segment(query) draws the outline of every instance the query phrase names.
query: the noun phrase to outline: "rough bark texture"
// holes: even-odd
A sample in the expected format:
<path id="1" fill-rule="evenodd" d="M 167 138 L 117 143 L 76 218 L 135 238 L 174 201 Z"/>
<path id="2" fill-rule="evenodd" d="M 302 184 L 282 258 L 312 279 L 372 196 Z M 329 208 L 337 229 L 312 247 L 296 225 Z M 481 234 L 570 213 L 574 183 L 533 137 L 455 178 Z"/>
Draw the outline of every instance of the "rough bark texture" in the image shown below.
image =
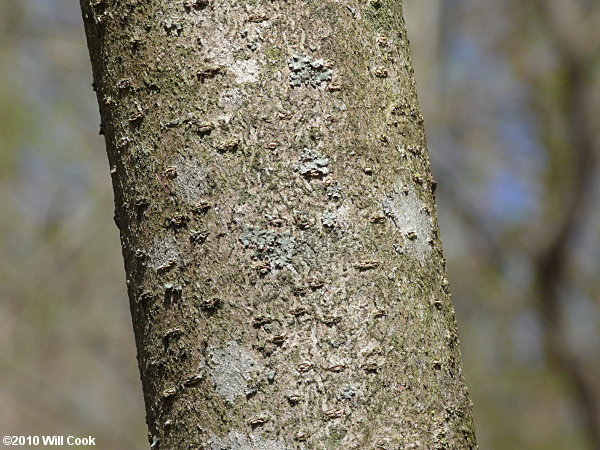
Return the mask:
<path id="1" fill-rule="evenodd" d="M 117 221 L 120 230 L 151 445 L 153 449 L 432 448 L 475 448 L 470 401 L 462 379 L 457 335 L 435 215 L 434 190 L 399 0 L 246 1 L 222 0 L 81 0 L 114 189 Z"/>

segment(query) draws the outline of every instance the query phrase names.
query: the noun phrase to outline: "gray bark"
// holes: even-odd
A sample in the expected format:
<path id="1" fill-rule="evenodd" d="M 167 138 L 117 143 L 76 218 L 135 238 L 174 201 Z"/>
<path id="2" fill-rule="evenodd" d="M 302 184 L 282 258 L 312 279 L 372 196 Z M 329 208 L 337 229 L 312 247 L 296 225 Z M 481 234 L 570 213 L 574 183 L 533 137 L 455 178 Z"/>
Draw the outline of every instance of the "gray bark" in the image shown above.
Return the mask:
<path id="1" fill-rule="evenodd" d="M 114 190 L 117 222 L 120 230 L 151 444 L 154 449 L 431 448 L 475 449 L 470 401 L 462 378 L 457 335 L 435 215 L 434 195 L 421 113 L 417 101 L 400 1 L 370 0 L 280 2 L 217 0 L 81 0 Z"/>

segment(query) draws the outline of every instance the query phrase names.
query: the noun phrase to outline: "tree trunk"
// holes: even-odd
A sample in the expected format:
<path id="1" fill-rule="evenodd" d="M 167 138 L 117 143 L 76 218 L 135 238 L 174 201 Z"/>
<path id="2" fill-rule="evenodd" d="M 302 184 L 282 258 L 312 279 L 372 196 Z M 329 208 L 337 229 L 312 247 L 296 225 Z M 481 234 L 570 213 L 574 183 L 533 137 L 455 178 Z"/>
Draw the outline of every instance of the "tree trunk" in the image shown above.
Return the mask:
<path id="1" fill-rule="evenodd" d="M 155 449 L 430 448 L 475 449 L 470 401 L 462 378 L 457 334 L 435 214 L 434 196 L 421 113 L 418 106 L 400 1 L 370 0 L 280 2 L 219 0 L 81 0 L 114 190 L 116 209 L 115 218 L 120 230 L 151 445 Z"/>

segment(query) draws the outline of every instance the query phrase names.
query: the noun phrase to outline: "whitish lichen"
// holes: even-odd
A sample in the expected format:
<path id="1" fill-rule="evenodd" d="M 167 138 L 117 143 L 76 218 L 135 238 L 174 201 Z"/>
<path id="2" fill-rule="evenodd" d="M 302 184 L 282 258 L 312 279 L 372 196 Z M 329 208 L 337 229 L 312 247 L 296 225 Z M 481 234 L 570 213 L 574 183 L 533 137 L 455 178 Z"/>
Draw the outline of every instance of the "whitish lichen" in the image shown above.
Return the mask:
<path id="1" fill-rule="evenodd" d="M 199 200 L 208 190 L 207 176 L 205 170 L 199 163 L 200 159 L 190 155 L 190 157 L 179 156 L 175 162 L 171 165 L 176 169 L 176 176 L 170 181 L 176 194 L 189 204 L 196 204 Z"/>
<path id="2" fill-rule="evenodd" d="M 322 225 L 326 228 L 333 228 L 336 226 L 337 222 L 337 217 L 334 213 L 330 212 L 327 212 L 322 215 L 321 219 Z"/>
<path id="3" fill-rule="evenodd" d="M 237 88 L 232 88 L 234 89 L 229 89 L 222 92 L 219 98 L 219 106 L 224 110 L 228 112 L 235 111 L 238 109 L 243 102 L 243 98 L 241 90 Z"/>
<path id="4" fill-rule="evenodd" d="M 304 148 L 299 158 L 300 164 L 294 168 L 303 176 L 309 178 L 319 178 L 329 174 L 329 159 L 317 151 L 306 148 Z"/>
<path id="5" fill-rule="evenodd" d="M 329 186 L 328 187 L 326 193 L 328 199 L 332 201 L 337 201 L 341 200 L 342 196 L 338 182 L 333 184 Z"/>
<path id="6" fill-rule="evenodd" d="M 179 259 L 179 253 L 176 240 L 172 235 L 168 235 L 168 236 L 155 239 L 155 240 L 149 254 L 149 266 L 155 270 L 166 269 L 176 264 Z"/>
<path id="7" fill-rule="evenodd" d="M 260 369 L 258 361 L 255 354 L 241 346 L 236 341 L 229 341 L 225 347 L 216 348 L 211 351 L 207 360 L 207 370 L 213 381 L 215 389 L 219 395 L 232 402 L 238 397 L 245 395 L 248 383 L 252 377 L 252 373 Z"/>
<path id="8" fill-rule="evenodd" d="M 237 57 L 239 50 L 235 41 L 225 28 L 216 28 L 211 31 L 204 34 L 202 40 L 203 46 L 206 51 L 206 62 L 212 65 L 228 68 L 235 76 L 236 83 L 247 83 L 257 81 L 260 71 L 260 65 L 258 60 L 252 58 L 244 59 L 240 59 Z M 259 31 L 260 27 L 256 30 Z"/>
<path id="9" fill-rule="evenodd" d="M 349 385 L 345 385 L 347 386 L 342 387 L 339 394 L 335 397 L 339 400 L 349 400 L 353 399 L 356 395 L 357 391 L 356 387 Z"/>
<path id="10" fill-rule="evenodd" d="M 397 184 L 392 192 L 382 202 L 383 213 L 390 218 L 401 234 L 403 239 L 402 251 L 421 260 L 431 251 L 431 247 L 428 242 L 431 237 L 432 229 L 431 218 L 426 212 L 424 203 L 420 200 L 412 188 L 408 188 L 401 185 Z"/>
<path id="11" fill-rule="evenodd" d="M 288 66 L 290 70 L 290 85 L 295 86 L 308 85 L 314 87 L 320 86 L 326 82 L 331 81 L 333 72 L 325 66 L 324 60 L 320 59 L 312 59 L 310 56 L 294 54 L 288 62 Z"/>
<path id="12" fill-rule="evenodd" d="M 183 27 L 182 23 L 178 22 L 174 22 L 172 18 L 170 17 L 164 20 L 163 25 L 163 26 L 168 35 L 175 35 L 179 36 L 181 33 L 183 29 Z"/>
<path id="13" fill-rule="evenodd" d="M 257 81 L 260 69 L 257 61 L 252 59 L 248 60 L 239 60 L 234 62 L 230 67 L 234 73 L 236 78 L 236 83 L 245 83 Z"/>
<path id="14" fill-rule="evenodd" d="M 228 435 L 223 438 L 213 437 L 209 448 L 213 450 L 284 450 L 293 449 L 293 447 L 286 445 L 283 441 L 264 439 L 255 433 L 245 434 L 233 431 L 230 431 Z"/>
<path id="15" fill-rule="evenodd" d="M 242 244 L 245 248 L 254 250 L 253 258 L 267 260 L 272 268 L 282 268 L 290 264 L 295 253 L 295 239 L 289 231 L 279 232 L 264 229 L 254 226 L 249 226 L 241 235 L 239 239 Z"/>

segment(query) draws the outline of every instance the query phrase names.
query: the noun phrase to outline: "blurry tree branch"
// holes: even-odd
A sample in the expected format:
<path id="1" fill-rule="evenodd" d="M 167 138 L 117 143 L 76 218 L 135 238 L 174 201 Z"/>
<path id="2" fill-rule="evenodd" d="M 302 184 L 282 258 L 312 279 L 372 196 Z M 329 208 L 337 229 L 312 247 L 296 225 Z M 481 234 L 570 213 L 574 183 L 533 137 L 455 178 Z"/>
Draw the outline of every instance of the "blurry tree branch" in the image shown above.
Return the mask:
<path id="1" fill-rule="evenodd" d="M 539 218 L 519 225 L 521 238 L 513 242 L 511 249 L 498 231 L 486 226 L 485 213 L 461 194 L 456 182 L 445 183 L 443 188 L 456 204 L 455 209 L 480 252 L 477 256 L 484 265 L 501 274 L 502 267 L 511 263 L 509 250 L 521 251 L 533 269 L 534 276 L 533 285 L 520 291 L 523 301 L 536 308 L 540 317 L 546 358 L 571 386 L 576 407 L 583 420 L 583 426 L 589 437 L 590 448 L 600 448 L 600 401 L 589 354 L 580 354 L 570 344 L 565 293 L 573 285 L 574 241 L 590 216 L 593 201 L 591 196 L 597 171 L 599 148 L 598 135 L 594 121 L 598 87 L 597 76 L 594 72 L 600 51 L 600 37 L 595 29 L 600 20 L 600 5 L 592 6 L 578 0 L 563 2 L 540 0 L 527 4 L 516 0 L 509 3 L 510 11 L 515 14 L 516 29 L 533 32 L 529 39 L 521 37 L 510 41 L 507 56 L 529 86 L 533 96 L 540 127 L 540 137 L 547 168 Z M 549 48 L 548 54 L 539 55 L 540 48 Z M 541 30 L 543 43 L 538 47 Z"/>
<path id="2" fill-rule="evenodd" d="M 561 57 L 565 60 L 571 60 L 573 64 L 584 66 L 589 65 L 590 57 L 600 49 L 600 36 L 596 31 L 600 17 L 600 6 L 595 6 L 592 11 L 586 11 L 579 1 L 571 1 L 565 2 L 538 0 L 537 3 L 543 14 L 543 18 L 561 53 Z"/>
<path id="3" fill-rule="evenodd" d="M 560 366 L 574 389 L 577 401 L 585 420 L 592 448 L 600 448 L 600 405 L 595 386 L 585 362 L 568 344 L 566 337 L 565 313 L 562 308 L 561 295 L 563 288 L 569 281 L 569 262 L 571 258 L 573 239 L 581 228 L 591 204 L 591 194 L 598 156 L 598 145 L 595 126 L 592 116 L 593 107 L 590 103 L 593 81 L 590 75 L 593 62 L 592 56 L 600 50 L 600 38 L 592 31 L 593 24 L 585 19 L 586 13 L 579 2 L 551 2 L 539 0 L 537 4 L 543 13 L 542 20 L 546 30 L 556 45 L 560 69 L 564 71 L 559 113 L 564 121 L 566 144 L 561 155 L 548 151 L 548 158 L 557 158 L 570 163 L 561 173 L 566 182 L 560 184 L 567 187 L 566 195 L 556 195 L 562 202 L 555 210 L 561 212 L 554 224 L 542 238 L 532 257 L 536 274 L 536 288 L 539 299 L 537 303 L 542 318 L 546 353 L 549 359 Z"/>

